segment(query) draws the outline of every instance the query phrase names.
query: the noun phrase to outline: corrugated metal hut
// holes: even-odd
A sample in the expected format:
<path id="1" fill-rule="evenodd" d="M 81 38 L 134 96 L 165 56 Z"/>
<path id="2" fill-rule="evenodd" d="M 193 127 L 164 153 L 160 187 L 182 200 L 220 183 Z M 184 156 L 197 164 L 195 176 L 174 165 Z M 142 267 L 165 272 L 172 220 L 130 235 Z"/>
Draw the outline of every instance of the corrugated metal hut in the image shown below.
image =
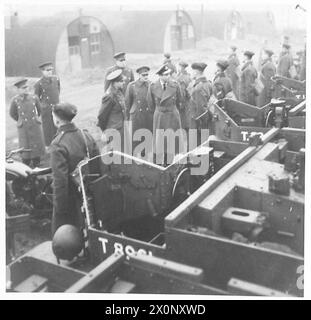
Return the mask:
<path id="1" fill-rule="evenodd" d="M 54 16 L 56 17 L 34 19 L 22 25 L 15 24 L 14 26 L 5 30 L 5 68 L 6 76 L 26 76 L 33 77 L 40 76 L 40 71 L 37 65 L 45 61 L 54 61 L 57 73 L 63 73 L 67 71 L 76 71 L 86 68 L 92 68 L 97 66 L 106 67 L 112 64 L 114 49 L 113 42 L 106 27 L 100 20 L 95 17 L 87 16 L 81 16 L 77 18 L 62 16 Z"/>

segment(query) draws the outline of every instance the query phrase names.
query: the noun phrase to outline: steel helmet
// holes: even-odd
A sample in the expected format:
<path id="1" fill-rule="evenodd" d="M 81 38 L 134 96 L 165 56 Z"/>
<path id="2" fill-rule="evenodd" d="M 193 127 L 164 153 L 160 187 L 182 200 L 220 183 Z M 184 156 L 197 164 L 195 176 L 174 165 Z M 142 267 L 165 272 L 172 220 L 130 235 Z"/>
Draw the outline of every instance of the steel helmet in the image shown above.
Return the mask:
<path id="1" fill-rule="evenodd" d="M 72 225 L 66 224 L 59 227 L 56 231 L 53 238 L 52 244 L 52 248 L 53 252 L 57 258 L 64 260 L 71 260 L 80 253 L 83 248 L 83 241 L 82 232 L 76 227 Z"/>

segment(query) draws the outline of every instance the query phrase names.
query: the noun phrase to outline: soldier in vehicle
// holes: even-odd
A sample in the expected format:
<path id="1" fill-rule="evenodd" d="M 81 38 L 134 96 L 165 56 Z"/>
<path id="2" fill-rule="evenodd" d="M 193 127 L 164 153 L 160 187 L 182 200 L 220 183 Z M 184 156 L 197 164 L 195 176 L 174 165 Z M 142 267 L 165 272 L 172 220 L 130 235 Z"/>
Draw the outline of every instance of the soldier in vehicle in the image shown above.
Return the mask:
<path id="1" fill-rule="evenodd" d="M 124 151 L 125 136 L 124 135 L 124 127 L 125 121 L 127 117 L 125 107 L 125 99 L 123 91 L 124 87 L 124 81 L 122 69 L 118 69 L 108 74 L 107 79 L 109 83 L 108 89 L 102 99 L 101 107 L 98 115 L 98 119 L 97 126 L 99 126 L 103 133 L 103 139 L 113 150 Z M 114 140 L 112 136 L 106 137 L 106 129 L 112 129 L 117 130 L 119 136 L 122 141 Z"/>
<path id="2" fill-rule="evenodd" d="M 255 86 L 255 82 L 258 76 L 257 70 L 255 68 L 253 64 L 252 58 L 254 54 L 253 52 L 249 51 L 245 51 L 244 54 L 244 64 L 241 69 L 242 73 L 241 75 L 240 86 L 240 98 L 239 100 L 248 104 L 255 105 L 256 105 L 256 99 L 257 95 Z"/>
<path id="3" fill-rule="evenodd" d="M 188 65 L 189 64 L 184 61 L 180 61 L 179 64 L 179 73 L 178 71 L 176 80 L 179 84 L 181 89 L 181 95 L 182 97 L 180 114 L 181 120 L 182 128 L 188 131 L 190 124 L 190 117 L 189 102 L 190 98 L 189 94 L 187 90 L 188 87 L 191 82 L 191 75 L 187 72 L 186 67 L 187 69 Z"/>
<path id="4" fill-rule="evenodd" d="M 228 67 L 229 63 L 225 60 L 218 60 L 216 66 L 217 66 L 217 70 L 213 83 L 213 93 L 217 99 L 217 100 L 225 98 L 236 100 L 236 98 L 232 90 L 232 84 L 230 78 L 226 76 L 225 71 Z"/>
<path id="5" fill-rule="evenodd" d="M 290 71 L 291 69 L 294 65 L 293 58 L 290 52 L 290 45 L 286 43 L 284 43 L 282 47 L 282 51 L 280 55 L 277 67 L 277 75 L 285 77 L 290 78 L 292 77 Z"/>
<path id="6" fill-rule="evenodd" d="M 228 66 L 225 71 L 226 75 L 230 78 L 234 95 L 237 97 L 239 96 L 239 81 L 241 72 L 239 68 L 240 63 L 239 59 L 237 55 L 237 47 L 233 45 L 233 46 L 229 47 L 231 48 L 231 52 L 228 58 Z"/>
<path id="7" fill-rule="evenodd" d="M 53 180 L 53 205 L 52 228 L 52 236 L 60 226 L 67 224 L 73 225 L 79 228 L 84 226 L 84 222 L 80 211 L 81 205 L 81 198 L 77 192 L 77 188 L 71 177 L 71 173 L 75 170 L 79 162 L 87 157 L 92 158 L 99 154 L 99 150 L 93 137 L 89 134 L 87 130 L 79 130 L 71 120 L 77 115 L 77 107 L 69 103 L 61 103 L 53 106 L 53 119 L 56 127 L 58 128 L 57 133 L 51 144 L 51 164 Z M 89 167 L 90 173 L 100 173 L 99 161 L 99 157 L 97 161 L 92 161 Z"/>
<path id="8" fill-rule="evenodd" d="M 126 118 L 131 121 L 132 131 L 131 138 L 137 130 L 142 129 L 148 129 L 151 133 L 153 129 L 153 111 L 149 108 L 147 100 L 147 96 L 148 90 L 150 84 L 149 77 L 150 68 L 147 66 L 140 66 L 136 71 L 139 75 L 139 79 L 130 83 L 127 88 L 125 98 L 126 114 Z M 141 142 L 139 141 L 133 141 L 132 147 L 134 151 L 136 146 Z"/>
<path id="9" fill-rule="evenodd" d="M 130 82 L 134 81 L 134 75 L 133 71 L 129 68 L 127 66 L 126 57 L 126 53 L 122 52 L 119 52 L 114 55 L 115 63 L 115 65 L 109 68 L 108 69 L 106 73 L 104 88 L 105 92 L 106 92 L 110 84 L 110 82 L 107 78 L 110 73 L 116 70 L 121 70 L 122 72 L 123 77 L 124 81 L 123 86 L 123 94 L 125 94 L 127 87 Z"/>
<path id="10" fill-rule="evenodd" d="M 175 141 L 175 150 L 168 150 L 167 138 L 163 139 L 163 130 L 171 129 L 176 133 L 181 127 L 181 123 L 179 111 L 181 107 L 181 94 L 179 85 L 176 81 L 172 81 L 170 78 L 171 71 L 166 64 L 158 69 L 156 73 L 159 77 L 159 80 L 150 84 L 147 97 L 149 108 L 154 111 L 153 122 L 153 146 L 154 154 L 157 155 L 155 163 L 165 165 L 172 163 L 174 155 L 183 152 L 179 148 L 179 141 L 182 144 L 183 137 L 179 134 Z M 163 149 L 161 144 L 163 140 L 164 144 Z"/>
<path id="11" fill-rule="evenodd" d="M 37 96 L 29 94 L 29 90 L 27 82 L 27 79 L 22 79 L 13 84 L 18 90 L 18 95 L 12 98 L 10 109 L 10 115 L 17 123 L 19 143 L 19 147 L 27 149 L 31 149 L 31 152 L 22 152 L 22 162 L 37 168 L 40 164 L 41 157 L 45 155 L 45 148 L 40 117 L 41 113 L 41 108 L 39 100 Z"/>
<path id="12" fill-rule="evenodd" d="M 205 141 L 201 141 L 201 134 L 200 129 L 208 129 L 208 124 L 209 116 L 208 112 L 209 101 L 211 97 L 212 93 L 212 86 L 203 73 L 207 66 L 208 65 L 202 62 L 198 62 L 191 65 L 193 82 L 189 85 L 188 90 L 190 97 L 190 129 L 197 129 L 197 144 L 200 145 Z"/>
<path id="13" fill-rule="evenodd" d="M 59 102 L 60 90 L 60 82 L 59 77 L 53 74 L 53 64 L 50 62 L 45 62 L 39 66 L 43 75 L 34 86 L 34 92 L 39 98 L 41 104 L 42 120 L 42 126 L 44 135 L 45 145 L 49 146 L 54 137 L 56 132 L 56 128 L 53 122 L 52 113 L 52 107 Z"/>
<path id="14" fill-rule="evenodd" d="M 260 79 L 263 83 L 264 87 L 261 93 L 259 94 L 258 99 L 258 106 L 263 106 L 269 103 L 273 97 L 274 83 L 271 79 L 276 73 L 276 68 L 272 60 L 273 52 L 272 50 L 267 49 L 263 51 L 262 58 L 262 62 L 260 75 Z"/>

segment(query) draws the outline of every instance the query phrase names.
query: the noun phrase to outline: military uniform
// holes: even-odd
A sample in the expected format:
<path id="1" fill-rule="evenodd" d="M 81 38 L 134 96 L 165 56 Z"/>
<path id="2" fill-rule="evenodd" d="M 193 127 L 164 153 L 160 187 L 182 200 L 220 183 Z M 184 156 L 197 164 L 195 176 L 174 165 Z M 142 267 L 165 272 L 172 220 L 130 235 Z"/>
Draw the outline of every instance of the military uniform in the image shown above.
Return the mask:
<path id="1" fill-rule="evenodd" d="M 69 176 L 77 166 L 79 162 L 87 156 L 86 142 L 89 152 L 91 158 L 99 154 L 98 148 L 92 136 L 84 129 L 84 137 L 79 129 L 72 123 L 68 123 L 59 128 L 56 135 L 51 144 L 50 150 L 51 156 L 51 163 L 53 179 L 53 207 L 52 230 L 53 235 L 60 225 L 69 224 L 79 227 L 83 227 L 84 223 L 80 210 L 81 206 L 81 196 L 77 193 L 77 188 Z M 99 166 L 99 162 L 94 161 L 90 166 L 90 173 L 98 173 L 100 169 Z"/>
<path id="2" fill-rule="evenodd" d="M 287 54 L 281 54 L 278 62 L 277 69 L 277 75 L 282 76 L 289 78 L 291 78 L 290 72 L 290 68 L 294 65 L 292 55 L 289 53 L 285 53 Z"/>
<path id="3" fill-rule="evenodd" d="M 129 68 L 125 67 L 126 68 L 121 68 L 116 65 L 109 68 L 108 69 L 106 73 L 105 83 L 104 85 L 104 89 L 106 92 L 110 84 L 110 82 L 111 81 L 107 80 L 107 76 L 114 71 L 119 69 L 122 70 L 122 73 L 124 81 L 123 94 L 125 94 L 127 87 L 130 82 L 134 81 L 134 75 L 133 71 Z"/>
<path id="4" fill-rule="evenodd" d="M 190 96 L 187 90 L 188 87 L 191 82 L 191 78 L 189 73 L 185 71 L 177 73 L 177 77 L 176 80 L 179 84 L 181 89 L 181 97 L 182 97 L 180 113 L 181 121 L 182 128 L 187 130 L 190 126 L 190 113 L 189 104 Z"/>
<path id="5" fill-rule="evenodd" d="M 59 103 L 60 87 L 60 79 L 56 76 L 49 77 L 43 77 L 36 83 L 34 87 L 35 93 L 39 98 L 41 104 L 42 116 L 42 124 L 45 142 L 46 146 L 49 146 L 56 132 L 56 128 L 53 121 L 52 114 L 52 107 L 58 103 Z"/>
<path id="6" fill-rule="evenodd" d="M 240 63 L 236 53 L 232 53 L 228 58 L 228 64 L 229 64 L 225 72 L 227 76 L 231 79 L 233 93 L 237 98 L 239 95 L 239 84 L 240 72 L 239 67 Z"/>
<path id="7" fill-rule="evenodd" d="M 276 68 L 271 58 L 269 58 L 262 62 L 262 66 L 260 74 L 260 79 L 262 82 L 264 86 L 263 90 L 261 92 L 258 97 L 258 106 L 260 107 L 270 103 L 271 100 L 273 96 L 274 84 L 274 83 L 271 79 L 271 77 L 275 76 L 276 72 Z"/>
<path id="8" fill-rule="evenodd" d="M 135 130 L 144 129 L 148 129 L 151 133 L 153 129 L 153 111 L 149 108 L 147 100 L 147 95 L 150 81 L 143 81 L 139 79 L 128 85 L 125 98 L 125 102 L 127 118 L 132 122 L 132 135 L 137 131 Z M 133 145 L 133 151 L 135 146 L 141 142 L 136 141 Z"/>
<path id="9" fill-rule="evenodd" d="M 223 72 L 219 72 L 215 77 L 213 83 L 213 90 L 216 94 L 216 98 L 219 99 L 228 98 L 236 100 L 236 98 L 232 90 L 232 84 L 230 78 L 226 76 L 227 75 Z"/>
<path id="10" fill-rule="evenodd" d="M 256 105 L 256 99 L 255 80 L 257 79 L 258 75 L 257 71 L 253 65 L 253 61 L 247 61 L 243 66 L 241 70 L 242 71 L 240 83 L 240 98 L 239 100 L 248 104 L 255 105 Z"/>
<path id="11" fill-rule="evenodd" d="M 10 111 L 10 115 L 17 123 L 19 142 L 19 146 L 27 149 L 31 149 L 31 152 L 26 152 L 22 153 L 23 160 L 27 160 L 32 159 L 39 158 L 45 154 L 45 150 L 43 138 L 42 127 L 40 117 L 41 112 L 40 103 L 38 97 L 28 94 L 21 94 L 14 97 L 11 102 Z"/>

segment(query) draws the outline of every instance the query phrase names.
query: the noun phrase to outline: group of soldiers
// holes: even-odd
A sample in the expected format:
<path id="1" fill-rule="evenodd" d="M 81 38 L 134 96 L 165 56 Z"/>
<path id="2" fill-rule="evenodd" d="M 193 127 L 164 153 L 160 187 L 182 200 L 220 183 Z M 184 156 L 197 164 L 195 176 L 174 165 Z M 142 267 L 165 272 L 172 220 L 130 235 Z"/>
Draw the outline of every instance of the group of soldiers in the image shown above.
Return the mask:
<path id="1" fill-rule="evenodd" d="M 197 129 L 198 133 L 203 128 L 208 127 L 209 107 L 216 101 L 224 98 L 237 99 L 248 104 L 261 106 L 269 103 L 272 97 L 273 85 L 271 78 L 276 74 L 290 78 L 293 62 L 289 44 L 285 43 L 276 68 L 272 60 L 273 52 L 265 48 L 260 70 L 257 71 L 252 60 L 254 53 L 250 51 L 244 51 L 244 63 L 241 68 L 237 53 L 237 47 L 232 46 L 228 59 L 216 61 L 217 71 L 212 82 L 204 74 L 208 64 L 202 62 L 195 62 L 190 65 L 191 73 L 187 72 L 188 62 L 180 61 L 176 67 L 169 54 L 165 54 L 163 63 L 155 73 L 159 78 L 155 83 L 149 80 L 150 70 L 149 66 L 141 66 L 135 70 L 139 78 L 134 79 L 134 73 L 127 65 L 126 54 L 122 51 L 114 55 L 115 65 L 107 70 L 103 89 L 104 93 L 97 119 L 104 138 L 107 129 L 113 129 L 119 132 L 122 139 L 121 152 L 124 148 L 125 135 L 124 124 L 128 119 L 131 124 L 130 136 L 139 129 L 147 129 L 153 133 L 153 148 L 157 146 L 159 135 L 159 129 L 176 131 L 183 128 L 186 132 L 190 129 Z M 15 83 L 18 93 L 11 101 L 10 115 L 17 123 L 20 147 L 32 150 L 22 154 L 23 163 L 34 166 L 39 166 L 41 157 L 49 149 L 53 178 L 54 204 L 52 234 L 63 224 L 80 225 L 74 212 L 78 209 L 75 186 L 69 177 L 80 161 L 87 157 L 91 158 L 99 154 L 99 149 L 92 136 L 85 130 L 79 130 L 72 121 L 77 113 L 77 108 L 69 103 L 59 103 L 60 81 L 53 73 L 53 64 L 48 62 L 39 66 L 42 72 L 42 78 L 34 85 L 34 94 L 30 94 L 27 79 L 22 79 Z M 259 91 L 259 79 L 263 88 Z M 164 155 L 162 164 L 167 163 Z M 134 146 L 139 142 L 133 141 Z"/>

